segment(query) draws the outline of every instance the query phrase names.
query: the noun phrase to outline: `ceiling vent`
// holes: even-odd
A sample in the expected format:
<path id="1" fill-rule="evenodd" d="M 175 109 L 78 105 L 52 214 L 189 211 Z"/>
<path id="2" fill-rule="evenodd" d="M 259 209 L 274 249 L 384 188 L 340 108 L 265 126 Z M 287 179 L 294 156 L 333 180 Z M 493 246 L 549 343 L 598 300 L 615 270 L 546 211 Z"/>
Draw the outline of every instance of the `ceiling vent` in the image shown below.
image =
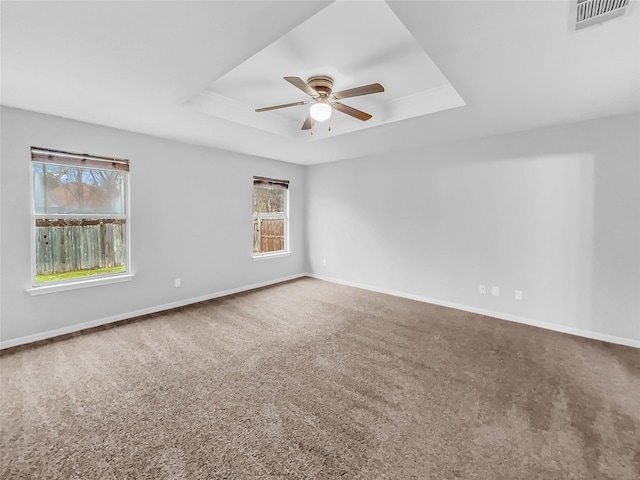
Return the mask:
<path id="1" fill-rule="evenodd" d="M 624 15 L 629 4 L 629 0 L 577 0 L 576 30 L 592 25 L 606 21 L 616 17 Z"/>

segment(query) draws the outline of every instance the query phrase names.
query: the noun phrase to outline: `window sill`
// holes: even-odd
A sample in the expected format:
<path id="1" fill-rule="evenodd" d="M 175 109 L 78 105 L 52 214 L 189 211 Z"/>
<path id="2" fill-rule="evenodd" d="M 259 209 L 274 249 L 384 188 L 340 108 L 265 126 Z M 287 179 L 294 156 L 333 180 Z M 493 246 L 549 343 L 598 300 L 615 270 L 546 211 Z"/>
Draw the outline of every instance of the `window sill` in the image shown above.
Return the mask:
<path id="1" fill-rule="evenodd" d="M 254 261 L 258 261 L 263 260 L 275 258 L 284 257 L 290 256 L 290 252 L 286 251 L 284 252 L 270 253 L 254 255 L 252 256 Z"/>
<path id="2" fill-rule="evenodd" d="M 27 289 L 28 293 L 32 296 L 34 296 L 64 291 L 90 287 L 115 283 L 127 282 L 132 280 L 134 276 L 133 274 L 124 274 L 126 275 L 113 276 L 105 278 L 97 278 L 81 280 L 71 283 L 38 286 Z"/>

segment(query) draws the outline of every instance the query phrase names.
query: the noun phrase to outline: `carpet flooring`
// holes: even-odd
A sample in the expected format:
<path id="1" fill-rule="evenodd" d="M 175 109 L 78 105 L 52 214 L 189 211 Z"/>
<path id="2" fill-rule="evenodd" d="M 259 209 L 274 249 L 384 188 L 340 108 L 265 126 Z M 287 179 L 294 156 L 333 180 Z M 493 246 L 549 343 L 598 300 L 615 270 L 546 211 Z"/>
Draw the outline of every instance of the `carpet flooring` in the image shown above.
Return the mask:
<path id="1" fill-rule="evenodd" d="M 455 310 L 306 278 L 156 314 L 43 343 L 5 350 L 0 358 L 1 389 L 1 479 L 285 479 L 554 479 L 637 480 L 640 476 L 640 353 L 637 349 L 598 342 Z"/>

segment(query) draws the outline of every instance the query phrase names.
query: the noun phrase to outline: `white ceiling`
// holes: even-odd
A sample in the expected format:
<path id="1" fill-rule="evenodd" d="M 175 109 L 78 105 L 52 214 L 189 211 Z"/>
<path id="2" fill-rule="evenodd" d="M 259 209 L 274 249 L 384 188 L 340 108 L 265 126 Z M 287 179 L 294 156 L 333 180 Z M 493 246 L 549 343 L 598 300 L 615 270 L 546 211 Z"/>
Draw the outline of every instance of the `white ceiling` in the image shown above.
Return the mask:
<path id="1" fill-rule="evenodd" d="M 386 3 L 382 1 L 370 2 L 336 1 L 218 79 L 187 103 L 191 106 L 208 114 L 299 140 L 312 141 L 331 139 L 335 136 L 464 105 L 464 101 Z M 309 111 L 309 105 L 299 106 L 256 114 L 255 108 L 309 100 L 310 97 L 283 80 L 283 75 L 300 77 L 304 80 L 312 76 L 327 75 L 334 79 L 334 92 L 377 82 L 389 86 L 383 93 L 372 96 L 351 97 L 341 102 L 374 115 L 364 123 L 335 111 L 330 122 L 316 124 L 312 131 L 302 131 L 301 127 Z M 326 25 L 332 25 L 328 35 Z"/>
<path id="2" fill-rule="evenodd" d="M 326 23 L 326 37 L 299 40 L 306 24 L 340 12 L 338 4 L 305 1 L 235 1 L 21 2 L 1 2 L 1 103 L 6 105 L 172 139 L 302 164 L 318 163 L 452 140 L 498 134 L 606 116 L 640 111 L 640 29 L 638 0 L 632 0 L 628 15 L 575 32 L 570 19 L 573 5 L 569 0 L 388 1 L 391 23 L 397 22 L 407 34 L 403 41 L 377 42 L 369 51 L 352 33 L 370 25 L 380 1 L 350 2 L 349 12 Z M 424 78 L 428 62 L 464 98 L 465 106 L 410 117 L 374 123 L 385 112 L 377 110 L 370 128 L 326 135 L 317 142 L 298 135 L 305 111 L 291 123 L 294 134 L 274 133 L 248 120 L 205 114 L 197 99 L 206 91 L 245 105 L 265 99 L 253 108 L 301 100 L 296 89 L 280 78 L 285 75 L 333 74 L 338 90 L 380 81 L 386 92 L 343 102 L 374 111 L 395 95 L 424 80 L 424 86 L 413 90 L 420 96 L 436 88 L 437 80 Z M 322 45 L 331 45 L 335 55 L 323 55 L 315 66 L 313 53 L 322 51 Z M 413 55 L 422 56 L 424 62 L 405 62 Z M 299 71 L 279 71 L 299 65 Z M 385 30 L 377 38 L 391 38 Z M 345 33 L 349 21 L 355 28 Z M 295 115 L 296 106 L 284 115 Z"/>

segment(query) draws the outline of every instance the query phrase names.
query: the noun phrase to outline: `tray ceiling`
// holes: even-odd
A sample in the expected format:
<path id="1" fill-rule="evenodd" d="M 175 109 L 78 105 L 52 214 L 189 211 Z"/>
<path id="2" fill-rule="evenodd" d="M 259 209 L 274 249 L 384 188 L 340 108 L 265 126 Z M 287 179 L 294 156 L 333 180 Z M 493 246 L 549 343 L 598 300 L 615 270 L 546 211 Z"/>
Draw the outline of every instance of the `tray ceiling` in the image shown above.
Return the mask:
<path id="1" fill-rule="evenodd" d="M 385 2 L 356 2 L 338 1 L 325 8 L 213 82 L 186 103 L 190 106 L 203 113 L 287 137 L 308 140 L 318 140 L 465 105 L 464 101 L 431 59 Z M 327 75 L 333 78 L 335 91 L 377 82 L 385 86 L 385 92 L 366 96 L 349 98 L 341 102 L 374 115 L 370 120 L 363 122 L 335 111 L 330 120 L 331 132 L 327 131 L 329 122 L 315 122 L 313 135 L 300 129 L 308 113 L 309 104 L 259 113 L 254 112 L 256 108 L 308 100 L 308 96 L 284 80 L 282 76 L 296 76 L 306 80 L 313 75 Z"/>
<path id="2" fill-rule="evenodd" d="M 396 1 L 313 1 L 159 1 L 135 0 L 127 1 L 0 1 L 1 101 L 3 105 L 182 142 L 305 165 L 380 154 L 395 158 L 400 151 L 441 143 L 497 135 L 640 111 L 640 1 L 631 0 L 624 16 L 576 31 L 575 0 L 537 1 L 450 0 Z M 333 75 L 338 90 L 380 81 L 386 92 L 343 101 L 375 116 L 364 123 L 335 111 L 331 134 L 320 124 L 312 136 L 300 130 L 306 115 L 305 106 L 255 114 L 254 108 L 308 99 L 304 94 L 281 78 L 286 75 L 306 77 L 317 74 Z M 74 152 L 78 145 L 48 145 Z M 130 155 L 110 144 L 112 154 Z"/>

